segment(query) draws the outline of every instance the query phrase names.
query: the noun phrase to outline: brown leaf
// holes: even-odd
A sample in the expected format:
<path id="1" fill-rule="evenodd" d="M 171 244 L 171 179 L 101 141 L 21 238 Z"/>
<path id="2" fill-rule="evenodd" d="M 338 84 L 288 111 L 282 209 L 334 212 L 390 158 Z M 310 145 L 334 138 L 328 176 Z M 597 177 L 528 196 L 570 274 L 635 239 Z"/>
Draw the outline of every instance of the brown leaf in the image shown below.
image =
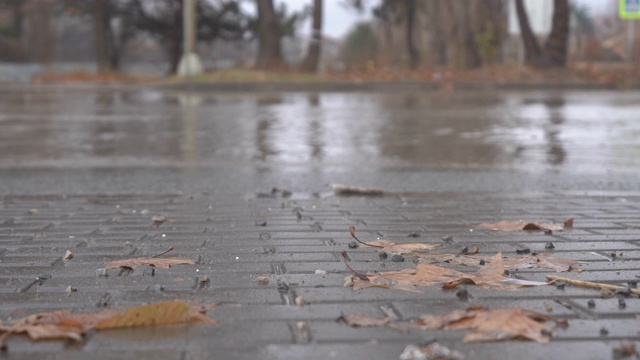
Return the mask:
<path id="1" fill-rule="evenodd" d="M 122 313 L 115 314 L 105 319 L 98 321 L 92 328 L 99 330 L 128 327 L 155 326 L 181 324 L 206 323 L 213 323 L 211 319 L 183 301 L 164 301 L 155 303 L 131 308 Z"/>
<path id="2" fill-rule="evenodd" d="M 496 223 L 484 223 L 477 225 L 480 228 L 496 231 L 504 231 L 508 232 L 513 231 L 532 230 L 536 230 L 548 232 L 553 231 L 558 231 L 571 227 L 573 223 L 573 219 L 566 219 L 565 224 L 547 223 L 541 223 L 537 221 L 529 221 L 529 222 L 521 220 L 515 221 L 503 221 Z"/>
<path id="3" fill-rule="evenodd" d="M 154 228 L 158 228 L 159 226 L 165 222 L 172 222 L 175 220 L 162 216 L 154 216 L 150 219 L 153 221 L 152 226 Z"/>
<path id="4" fill-rule="evenodd" d="M 458 310 L 444 315 L 438 316 L 424 315 L 419 322 L 427 329 L 466 330 L 472 330 L 463 338 L 463 342 L 474 342 L 497 341 L 520 339 L 530 340 L 542 343 L 549 342 L 554 330 L 540 321 L 549 321 L 554 319 L 543 314 L 523 309 L 505 309 L 491 310 L 484 308 L 473 307 L 466 310 Z"/>
<path id="5" fill-rule="evenodd" d="M 169 268 L 174 265 L 196 265 L 193 261 L 188 259 L 172 258 L 160 258 L 146 257 L 137 258 L 112 261 L 105 265 L 105 269 L 112 269 L 121 267 L 125 268 L 134 269 L 140 266 L 147 265 L 159 268 Z"/>
<path id="6" fill-rule="evenodd" d="M 399 271 L 391 271 L 378 274 L 367 274 L 368 281 L 364 281 L 358 278 L 354 279 L 354 290 L 359 290 L 371 287 L 379 287 L 414 292 L 421 292 L 415 287 L 424 286 L 440 285 L 446 288 L 454 288 L 463 283 L 475 285 L 479 287 L 497 290 L 510 290 L 525 286 L 547 285 L 543 282 L 535 282 L 509 278 L 504 275 L 504 267 L 501 253 L 500 252 L 476 272 L 465 273 L 428 264 L 418 264 L 416 269 L 407 269 Z"/>
<path id="7" fill-rule="evenodd" d="M 389 318 L 372 318 L 359 315 L 344 315 L 340 318 L 352 327 L 365 326 L 382 326 L 404 331 L 413 328 L 426 329 L 461 330 L 472 330 L 463 338 L 463 342 L 476 342 L 499 341 L 519 339 L 530 340 L 542 343 L 549 342 L 553 333 L 553 329 L 543 323 L 551 320 L 564 326 L 564 323 L 544 314 L 520 308 L 490 310 L 483 307 L 471 307 L 464 310 L 457 310 L 440 316 L 424 315 L 416 322 L 394 322 Z"/>
<path id="8" fill-rule="evenodd" d="M 427 253 L 432 249 L 441 246 L 441 244 L 408 243 L 402 244 L 397 244 L 392 242 L 388 240 L 378 240 L 370 242 L 364 242 L 358 239 L 355 235 L 355 227 L 351 226 L 349 229 L 351 236 L 358 242 L 366 246 L 372 247 L 379 248 L 384 251 L 394 254 L 407 255 L 418 255 L 422 253 Z"/>
<path id="9" fill-rule="evenodd" d="M 342 315 L 339 320 L 343 321 L 347 324 L 353 327 L 374 327 L 385 326 L 391 322 L 391 317 L 379 318 L 369 317 L 359 314 L 353 314 L 351 315 Z"/>
<path id="10" fill-rule="evenodd" d="M 572 267 L 581 264 L 580 262 L 568 259 L 556 258 L 549 254 L 545 253 L 538 253 L 513 257 L 502 256 L 503 264 L 505 270 L 513 270 L 529 268 L 545 268 L 552 269 L 558 272 L 570 271 Z M 451 254 L 442 253 L 438 254 L 432 254 L 420 256 L 421 261 L 432 264 L 445 262 L 453 264 L 461 265 L 478 268 L 481 261 L 489 262 L 489 258 L 483 254 Z"/>
<path id="11" fill-rule="evenodd" d="M 368 246 L 379 247 L 383 250 L 387 252 L 392 254 L 409 255 L 414 255 L 427 252 L 434 248 L 441 246 L 440 244 L 409 243 L 403 244 L 397 244 L 387 240 L 378 240 L 367 243 Z"/>
<path id="12" fill-rule="evenodd" d="M 200 308 L 188 304 L 183 301 L 166 301 L 135 307 L 122 311 L 111 309 L 91 314 L 74 314 L 67 311 L 59 311 L 35 314 L 6 325 L 0 323 L 0 329 L 3 333 L 0 337 L 0 345 L 4 345 L 4 341 L 9 335 L 24 333 L 34 340 L 55 339 L 69 339 L 77 341 L 81 341 L 84 334 L 92 330 L 101 330 L 126 327 L 152 326 L 180 324 L 209 323 L 215 322 L 200 312 Z"/>

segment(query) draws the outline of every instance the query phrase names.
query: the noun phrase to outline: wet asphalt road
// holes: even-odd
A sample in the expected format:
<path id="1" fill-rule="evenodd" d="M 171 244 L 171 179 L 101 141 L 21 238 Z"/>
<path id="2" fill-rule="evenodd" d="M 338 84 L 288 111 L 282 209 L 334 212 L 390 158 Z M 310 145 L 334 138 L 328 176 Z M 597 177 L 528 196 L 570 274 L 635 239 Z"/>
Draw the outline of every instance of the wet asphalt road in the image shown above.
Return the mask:
<path id="1" fill-rule="evenodd" d="M 505 192 L 640 191 L 637 175 L 640 164 L 640 94 L 634 92 L 576 91 L 531 91 L 417 92 L 305 93 L 301 92 L 265 93 L 185 92 L 148 87 L 46 86 L 17 86 L 0 88 L 0 194 L 28 194 L 220 192 L 247 193 L 279 187 L 303 194 L 326 191 L 325 184 L 333 182 L 375 186 L 396 190 L 449 192 Z"/>

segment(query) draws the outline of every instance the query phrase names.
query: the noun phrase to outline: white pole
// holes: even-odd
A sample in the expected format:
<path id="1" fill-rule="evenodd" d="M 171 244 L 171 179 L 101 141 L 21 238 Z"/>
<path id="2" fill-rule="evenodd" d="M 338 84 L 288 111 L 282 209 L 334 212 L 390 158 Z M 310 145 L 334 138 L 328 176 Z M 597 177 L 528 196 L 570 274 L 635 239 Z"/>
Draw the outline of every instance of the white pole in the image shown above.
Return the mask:
<path id="1" fill-rule="evenodd" d="M 196 26 L 195 0 L 183 0 L 183 54 L 178 67 L 178 75 L 183 76 L 192 76 L 200 74 L 203 72 L 203 67 L 199 58 L 195 52 Z"/>

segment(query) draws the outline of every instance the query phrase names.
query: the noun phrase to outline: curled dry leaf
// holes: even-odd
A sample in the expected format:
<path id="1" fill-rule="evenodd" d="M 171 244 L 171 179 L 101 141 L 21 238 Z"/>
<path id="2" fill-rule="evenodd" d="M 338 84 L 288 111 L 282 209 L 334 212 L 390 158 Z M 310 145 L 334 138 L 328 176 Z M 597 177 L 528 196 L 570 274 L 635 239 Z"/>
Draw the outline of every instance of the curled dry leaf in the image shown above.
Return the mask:
<path id="1" fill-rule="evenodd" d="M 549 342 L 554 329 L 543 323 L 552 321 L 563 327 L 566 323 L 541 313 L 519 308 L 490 310 L 483 307 L 471 307 L 465 310 L 457 310 L 447 314 L 437 316 L 427 315 L 422 316 L 417 322 L 393 322 L 388 318 L 370 318 L 359 315 L 343 315 L 341 319 L 351 326 L 384 326 L 399 330 L 405 330 L 410 328 L 454 330 L 472 330 L 463 338 L 463 342 L 480 342 L 513 340 L 518 339 L 535 341 L 541 343 Z M 353 320 L 347 321 L 353 316 Z"/>
<path id="2" fill-rule="evenodd" d="M 434 248 L 441 246 L 441 244 L 408 243 L 402 244 L 397 244 L 392 242 L 388 240 L 378 240 L 370 242 L 364 242 L 358 239 L 355 235 L 355 227 L 351 226 L 349 229 L 351 236 L 358 242 L 366 246 L 378 248 L 382 250 L 392 254 L 409 255 L 414 255 L 418 256 L 421 254 L 427 253 Z"/>
<path id="3" fill-rule="evenodd" d="M 521 220 L 515 221 L 502 221 L 495 223 L 483 223 L 477 226 L 480 228 L 495 231 L 511 231 L 534 230 L 540 230 L 546 232 L 559 231 L 573 227 L 573 218 L 566 219 L 563 224 L 549 223 L 542 223 L 535 221 L 529 221 L 529 222 Z"/>
<path id="4" fill-rule="evenodd" d="M 566 219 L 563 224 L 551 223 L 541 223 L 537 221 L 529 221 L 529 222 L 521 220 L 515 221 L 503 221 L 496 223 L 484 223 L 477 225 L 480 228 L 496 231 L 504 231 L 509 232 L 514 231 L 533 230 L 537 230 L 546 232 L 559 231 L 573 226 L 573 218 Z"/>
<path id="5" fill-rule="evenodd" d="M 371 187 L 355 186 L 331 183 L 327 185 L 333 190 L 336 195 L 352 195 L 375 196 L 379 196 L 384 194 L 385 192 L 383 189 Z"/>
<path id="6" fill-rule="evenodd" d="M 154 228 L 157 228 L 162 224 L 166 222 L 172 222 L 175 220 L 162 216 L 153 216 L 151 219 L 153 223 L 152 224 L 151 226 Z"/>
<path id="7" fill-rule="evenodd" d="M 353 287 L 355 291 L 371 287 L 379 287 L 414 292 L 420 292 L 416 287 L 425 286 L 440 285 L 445 288 L 454 288 L 461 284 L 471 284 L 483 288 L 498 290 L 511 290 L 526 286 L 534 286 L 547 285 L 547 283 L 508 278 L 504 274 L 504 267 L 501 252 L 491 258 L 489 263 L 475 272 L 465 273 L 450 269 L 443 268 L 427 264 L 418 264 L 416 268 L 396 271 L 383 272 L 379 274 L 367 274 L 368 282 L 355 277 Z"/>
<path id="8" fill-rule="evenodd" d="M 193 261 L 188 259 L 172 258 L 160 258 L 146 257 L 137 258 L 112 261 L 105 265 L 105 269 L 124 268 L 134 269 L 140 266 L 147 265 L 154 267 L 161 268 L 169 268 L 174 265 L 196 265 Z"/>
<path id="9" fill-rule="evenodd" d="M 502 261 L 505 270 L 513 270 L 529 268 L 546 268 L 555 270 L 557 272 L 563 272 L 570 271 L 573 266 L 581 265 L 581 262 L 573 260 L 553 257 L 552 255 L 545 253 L 536 253 L 534 254 L 511 257 L 503 256 Z M 451 254 L 441 253 L 439 254 L 429 254 L 424 256 L 420 256 L 421 261 L 432 264 L 445 262 L 451 264 L 461 265 L 478 268 L 481 261 L 489 262 L 490 258 L 483 254 Z"/>
<path id="10" fill-rule="evenodd" d="M 166 301 L 134 307 L 124 310 L 111 309 L 91 314 L 76 314 L 66 311 L 59 311 L 35 314 L 8 324 L 0 324 L 0 345 L 5 346 L 4 342 L 9 335 L 16 334 L 27 334 L 32 340 L 43 340 L 66 339 L 81 341 L 84 334 L 93 330 L 102 330 L 129 327 L 153 326 L 204 323 L 213 323 L 214 321 L 205 315 L 203 311 L 214 307 L 205 307 L 190 305 L 183 301 Z"/>

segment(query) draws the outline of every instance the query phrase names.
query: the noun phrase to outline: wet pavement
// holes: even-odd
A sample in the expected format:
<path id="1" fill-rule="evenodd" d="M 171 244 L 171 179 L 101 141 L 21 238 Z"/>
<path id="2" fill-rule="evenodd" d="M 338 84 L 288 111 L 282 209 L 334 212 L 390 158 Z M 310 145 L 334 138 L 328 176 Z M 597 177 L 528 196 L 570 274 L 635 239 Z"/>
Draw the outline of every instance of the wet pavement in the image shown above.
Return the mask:
<path id="1" fill-rule="evenodd" d="M 80 344 L 53 342 L 34 343 L 20 337 L 11 337 L 6 358 L 140 358 L 203 359 L 212 357 L 246 359 L 398 358 L 405 345 L 436 341 L 463 353 L 467 359 L 610 359 L 623 338 L 638 341 L 640 301 L 627 296 L 623 307 L 617 297 L 604 297 L 595 289 L 550 286 L 500 292 L 467 287 L 471 297 L 463 302 L 452 292 L 429 286 L 422 295 L 386 289 L 365 289 L 358 293 L 341 285 L 348 272 L 338 254 L 346 249 L 360 271 L 396 270 L 413 267 L 412 257 L 402 263 L 379 259 L 377 252 L 366 248 L 349 249 L 348 226 L 356 226 L 362 238 L 410 242 L 441 243 L 450 234 L 454 240 L 437 251 L 452 252 L 476 246 L 489 257 L 499 251 L 512 255 L 525 248 L 583 262 L 579 271 L 559 275 L 628 286 L 640 277 L 640 184 L 638 178 L 640 143 L 640 93 L 591 91 L 377 92 L 190 92 L 153 87 L 15 86 L 0 89 L 0 318 L 4 320 L 56 309 L 91 311 L 171 298 L 226 303 L 209 313 L 220 325 L 122 330 L 96 333 Z M 472 304 L 497 308 L 522 307 L 570 320 L 567 329 L 558 329 L 549 345 L 518 341 L 478 344 L 462 344 L 463 331 L 411 331 L 406 333 L 384 328 L 352 328 L 335 320 L 342 314 L 387 315 L 404 320 L 466 308 Z M 193 259 L 197 265 L 158 269 L 151 278 L 141 268 L 131 272 L 110 270 L 108 278 L 95 275 L 110 260 L 153 255 L 172 245 L 177 248 L 172 255 Z M 574 216 L 574 229 L 552 233 L 496 233 L 476 228 L 481 222 L 519 219 L 559 221 Z M 395 191 L 385 196 L 334 196 L 325 185 L 331 182 L 373 186 Z M 542 281 L 551 272 L 524 268 L 514 277 Z M 176 220 L 152 229 L 151 216 L 162 215 Z M 70 262 L 62 260 L 67 249 L 76 254 Z M 257 276 L 269 276 L 269 284 L 259 284 Z M 287 291 L 278 291 L 277 282 L 288 284 Z M 294 305 L 298 296 L 305 298 L 305 306 Z M 555 250 L 544 249 L 549 241 L 555 243 Z M 66 293 L 69 285 L 78 292 Z"/>

